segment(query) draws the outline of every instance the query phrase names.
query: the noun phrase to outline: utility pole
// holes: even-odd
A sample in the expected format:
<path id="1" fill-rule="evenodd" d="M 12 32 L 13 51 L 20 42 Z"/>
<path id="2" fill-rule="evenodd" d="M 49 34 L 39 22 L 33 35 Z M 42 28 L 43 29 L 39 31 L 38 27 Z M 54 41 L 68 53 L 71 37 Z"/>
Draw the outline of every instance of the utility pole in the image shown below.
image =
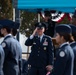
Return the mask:
<path id="1" fill-rule="evenodd" d="M 20 23 L 20 10 L 17 9 L 18 1 L 19 0 L 13 0 L 13 21 Z M 19 32 L 18 30 L 17 37 L 18 42 L 19 40 Z"/>

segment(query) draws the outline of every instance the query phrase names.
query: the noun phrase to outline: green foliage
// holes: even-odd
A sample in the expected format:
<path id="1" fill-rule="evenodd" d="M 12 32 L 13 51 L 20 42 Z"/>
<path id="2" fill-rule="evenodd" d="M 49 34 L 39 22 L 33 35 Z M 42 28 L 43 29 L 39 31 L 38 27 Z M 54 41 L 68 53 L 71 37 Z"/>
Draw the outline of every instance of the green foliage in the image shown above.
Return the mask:
<path id="1" fill-rule="evenodd" d="M 0 13 L 0 19 L 4 18 L 11 19 L 12 19 L 12 0 L 0 0 L 0 8 L 1 6 Z"/>
<path id="2" fill-rule="evenodd" d="M 37 16 L 38 18 L 37 13 L 33 13 L 24 11 L 21 12 L 21 17 L 22 19 L 21 24 L 20 31 L 26 35 L 27 37 L 30 36 L 30 33 L 31 35 L 34 29 L 34 25 L 37 21 Z M 71 22 L 69 21 L 67 16 L 65 16 L 62 21 L 57 24 L 69 24 Z M 41 21 L 45 21 L 44 20 L 41 16 Z"/>
<path id="3" fill-rule="evenodd" d="M 20 31 L 26 35 L 27 37 L 30 36 L 30 33 L 31 35 L 35 27 L 34 25 L 37 21 L 37 13 L 33 13 L 29 12 L 21 11 L 21 24 Z"/>
<path id="4" fill-rule="evenodd" d="M 25 34 L 27 37 L 31 35 L 35 27 L 34 25 L 37 21 L 38 16 L 37 13 L 33 13 L 25 11 L 21 11 L 21 21 L 20 32 Z M 0 8 L 1 6 L 0 13 L 0 19 L 4 18 L 11 19 L 12 19 L 12 15 L 13 17 L 12 13 L 13 13 L 12 0 L 0 0 Z M 69 22 L 68 17 L 67 19 L 67 15 L 63 20 L 63 21 L 59 23 L 64 23 L 68 24 Z M 41 21 L 43 21 L 43 19 L 41 16 Z"/>
<path id="5" fill-rule="evenodd" d="M 58 24 L 69 24 L 70 22 L 67 16 L 65 16 L 61 22 Z"/>

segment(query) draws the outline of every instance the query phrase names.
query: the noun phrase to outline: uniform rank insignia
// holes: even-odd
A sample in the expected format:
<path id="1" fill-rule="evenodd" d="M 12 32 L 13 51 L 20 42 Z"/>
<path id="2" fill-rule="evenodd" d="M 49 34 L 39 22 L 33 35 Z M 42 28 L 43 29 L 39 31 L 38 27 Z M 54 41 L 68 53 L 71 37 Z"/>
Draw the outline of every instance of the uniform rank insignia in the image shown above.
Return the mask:
<path id="1" fill-rule="evenodd" d="M 35 45 L 37 43 L 34 42 L 33 44 Z"/>
<path id="2" fill-rule="evenodd" d="M 63 51 L 61 51 L 59 55 L 60 57 L 64 57 L 65 56 L 65 52 Z"/>
<path id="3" fill-rule="evenodd" d="M 44 47 L 44 50 L 46 50 L 46 47 Z"/>
<path id="4" fill-rule="evenodd" d="M 48 45 L 48 42 L 46 40 L 48 39 L 45 39 L 43 45 L 46 46 Z"/>
<path id="5" fill-rule="evenodd" d="M 6 43 L 4 41 L 2 44 L 3 49 L 5 46 L 6 48 Z"/>

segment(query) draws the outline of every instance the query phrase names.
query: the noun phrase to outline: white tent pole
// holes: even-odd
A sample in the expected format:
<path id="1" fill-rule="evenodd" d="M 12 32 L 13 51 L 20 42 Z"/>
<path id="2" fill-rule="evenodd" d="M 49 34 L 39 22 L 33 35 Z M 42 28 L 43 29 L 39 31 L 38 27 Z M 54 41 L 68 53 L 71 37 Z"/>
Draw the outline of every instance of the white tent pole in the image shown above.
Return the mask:
<path id="1" fill-rule="evenodd" d="M 40 22 L 40 14 L 38 12 L 38 22 Z"/>
<path id="2" fill-rule="evenodd" d="M 13 21 L 15 21 L 15 8 L 13 8 Z"/>

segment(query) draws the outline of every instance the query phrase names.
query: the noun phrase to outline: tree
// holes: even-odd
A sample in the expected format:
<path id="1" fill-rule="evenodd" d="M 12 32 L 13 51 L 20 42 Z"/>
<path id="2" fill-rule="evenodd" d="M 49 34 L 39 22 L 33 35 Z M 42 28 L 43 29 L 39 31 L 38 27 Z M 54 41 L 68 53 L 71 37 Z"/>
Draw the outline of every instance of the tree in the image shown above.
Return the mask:
<path id="1" fill-rule="evenodd" d="M 12 0 L 0 0 L 0 8 L 1 6 L 0 13 L 0 19 L 4 18 L 11 19 L 12 19 Z"/>
<path id="2" fill-rule="evenodd" d="M 34 26 L 37 21 L 37 13 L 33 13 L 24 11 L 21 11 L 21 24 L 20 31 L 26 35 L 27 37 L 31 35 L 35 27 L 36 26 Z"/>
<path id="3" fill-rule="evenodd" d="M 28 12 L 24 10 L 22 11 L 21 12 L 21 21 L 20 32 L 25 34 L 27 37 L 31 35 L 35 27 L 34 25 L 37 21 L 37 13 Z M 1 6 L 0 13 L 0 19 L 6 18 L 7 19 L 11 19 L 12 21 L 13 11 L 12 0 L 0 0 L 0 8 Z M 64 20 L 60 23 L 69 23 L 68 19 L 66 18 L 68 17 L 64 18 Z M 43 20 L 42 16 L 41 19 L 42 20 Z"/>
<path id="4" fill-rule="evenodd" d="M 67 16 L 65 16 L 61 22 L 58 24 L 65 24 L 63 23 L 68 24 L 70 23 L 70 22 Z"/>

